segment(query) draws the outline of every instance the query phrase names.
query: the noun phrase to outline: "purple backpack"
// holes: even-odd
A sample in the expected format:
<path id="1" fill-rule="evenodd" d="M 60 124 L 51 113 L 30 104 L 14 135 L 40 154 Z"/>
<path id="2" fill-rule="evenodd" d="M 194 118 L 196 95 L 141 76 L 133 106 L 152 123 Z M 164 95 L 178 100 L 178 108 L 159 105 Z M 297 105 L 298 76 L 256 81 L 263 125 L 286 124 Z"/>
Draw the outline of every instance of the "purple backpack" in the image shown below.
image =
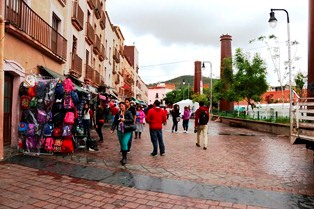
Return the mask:
<path id="1" fill-rule="evenodd" d="M 71 96 L 72 95 L 67 94 L 64 99 L 63 101 L 63 105 L 64 109 L 72 109 L 74 106 L 73 100 Z"/>
<path id="2" fill-rule="evenodd" d="M 29 123 L 28 126 L 26 134 L 28 136 L 34 136 L 35 134 L 36 127 L 35 124 Z"/>
<path id="3" fill-rule="evenodd" d="M 62 137 L 67 137 L 72 135 L 72 130 L 71 132 L 72 126 L 73 125 L 64 125 L 62 129 Z"/>
<path id="4" fill-rule="evenodd" d="M 34 137 L 32 137 L 30 136 L 26 138 L 26 146 L 28 150 L 31 150 L 36 148 L 36 141 Z"/>
<path id="5" fill-rule="evenodd" d="M 45 111 L 43 110 L 38 110 L 37 115 L 37 119 L 38 123 L 46 123 L 47 117 L 47 115 Z"/>

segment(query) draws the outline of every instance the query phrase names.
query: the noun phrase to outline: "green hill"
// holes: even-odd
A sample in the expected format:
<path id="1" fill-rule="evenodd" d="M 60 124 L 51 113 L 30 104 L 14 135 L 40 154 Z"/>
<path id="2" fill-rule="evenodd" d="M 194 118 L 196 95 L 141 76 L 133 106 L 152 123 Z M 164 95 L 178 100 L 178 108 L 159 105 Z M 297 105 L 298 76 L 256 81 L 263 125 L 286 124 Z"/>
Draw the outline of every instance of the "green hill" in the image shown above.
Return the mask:
<path id="1" fill-rule="evenodd" d="M 194 85 L 194 76 L 192 75 L 184 75 L 176 78 L 171 79 L 166 81 L 161 81 L 160 83 L 175 84 L 176 89 L 183 87 L 183 79 L 185 82 L 185 86 L 187 86 L 189 82 L 190 87 L 193 87 Z M 203 77 L 203 84 L 209 84 L 210 86 L 210 78 L 206 77 Z M 148 84 L 148 87 L 154 86 L 158 84 L 159 82 L 157 83 Z M 214 84 L 217 79 L 213 79 L 213 86 Z"/>

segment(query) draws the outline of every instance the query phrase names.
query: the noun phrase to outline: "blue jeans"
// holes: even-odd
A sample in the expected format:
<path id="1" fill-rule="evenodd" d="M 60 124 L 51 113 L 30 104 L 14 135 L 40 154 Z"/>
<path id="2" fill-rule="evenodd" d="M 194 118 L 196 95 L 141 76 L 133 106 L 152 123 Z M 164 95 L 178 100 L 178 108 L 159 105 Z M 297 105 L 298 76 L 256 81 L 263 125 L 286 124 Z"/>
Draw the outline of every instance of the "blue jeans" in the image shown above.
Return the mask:
<path id="1" fill-rule="evenodd" d="M 162 129 L 158 130 L 156 130 L 150 129 L 151 143 L 152 141 L 153 146 L 153 150 L 152 154 L 155 155 L 157 155 L 158 151 L 158 146 L 159 144 L 160 154 L 166 153 L 165 152 L 165 148 L 162 135 Z"/>
<path id="2" fill-rule="evenodd" d="M 90 137 L 90 119 L 83 119 L 82 123 L 83 122 L 84 131 L 84 135 L 88 135 L 86 136 Z"/>

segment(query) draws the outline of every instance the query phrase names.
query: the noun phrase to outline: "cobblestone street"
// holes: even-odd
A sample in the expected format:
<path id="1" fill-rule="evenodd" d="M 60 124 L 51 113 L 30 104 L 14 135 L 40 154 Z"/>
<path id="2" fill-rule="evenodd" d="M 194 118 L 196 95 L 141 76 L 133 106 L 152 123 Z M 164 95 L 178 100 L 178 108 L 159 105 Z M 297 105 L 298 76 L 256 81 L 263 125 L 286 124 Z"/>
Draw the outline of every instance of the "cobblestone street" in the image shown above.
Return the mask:
<path id="1" fill-rule="evenodd" d="M 152 145 L 149 138 L 148 125 L 145 126 L 141 139 L 133 139 L 132 151 L 128 155 L 128 163 L 125 167 L 120 165 L 121 155 L 116 133 L 110 135 L 108 124 L 104 129 L 105 142 L 99 145 L 99 151 L 87 151 L 79 150 L 72 155 L 64 157 L 60 156 L 15 156 L 1 163 L 0 183 L 0 208 L 171 208 L 314 208 L 314 175 L 313 152 L 305 149 L 304 145 L 290 145 L 288 137 L 280 136 L 239 128 L 230 127 L 224 124 L 209 122 L 209 135 L 208 150 L 195 146 L 197 136 L 193 132 L 193 120 L 190 121 L 190 129 L 189 133 L 183 133 L 181 123 L 178 133 L 171 133 L 171 121 L 169 121 L 163 132 L 166 149 L 166 156 L 151 157 Z M 95 131 L 91 132 L 97 138 Z"/>

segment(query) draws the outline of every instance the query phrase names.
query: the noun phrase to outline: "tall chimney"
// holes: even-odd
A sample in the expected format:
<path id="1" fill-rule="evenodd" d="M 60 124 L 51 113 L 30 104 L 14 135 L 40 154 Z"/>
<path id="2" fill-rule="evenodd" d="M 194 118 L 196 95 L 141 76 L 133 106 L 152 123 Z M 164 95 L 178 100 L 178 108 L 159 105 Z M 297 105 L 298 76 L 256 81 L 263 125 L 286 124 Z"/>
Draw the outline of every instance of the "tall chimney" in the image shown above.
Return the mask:
<path id="1" fill-rule="evenodd" d="M 221 59 L 220 76 L 221 78 L 219 79 L 223 80 L 225 79 L 223 75 L 224 75 L 223 70 L 223 60 L 226 58 L 231 58 L 232 56 L 232 51 L 231 46 L 232 36 L 228 35 L 223 35 L 220 37 L 221 45 Z M 220 110 L 225 111 L 233 111 L 234 109 L 234 107 L 233 102 L 228 102 L 224 99 L 223 98 L 220 102 L 220 107 L 219 105 Z M 226 90 L 230 87 L 228 83 L 226 82 L 224 87 Z"/>
<path id="2" fill-rule="evenodd" d="M 309 42 L 308 49 L 308 78 L 307 93 L 307 97 L 314 97 L 314 55 L 314 3 L 313 1 L 309 1 L 309 31 L 308 38 Z"/>
<path id="3" fill-rule="evenodd" d="M 195 61 L 195 66 L 194 81 L 194 93 L 199 93 L 197 94 L 201 93 L 200 90 L 200 86 L 201 88 L 200 84 L 202 77 L 201 65 L 201 61 Z"/>

